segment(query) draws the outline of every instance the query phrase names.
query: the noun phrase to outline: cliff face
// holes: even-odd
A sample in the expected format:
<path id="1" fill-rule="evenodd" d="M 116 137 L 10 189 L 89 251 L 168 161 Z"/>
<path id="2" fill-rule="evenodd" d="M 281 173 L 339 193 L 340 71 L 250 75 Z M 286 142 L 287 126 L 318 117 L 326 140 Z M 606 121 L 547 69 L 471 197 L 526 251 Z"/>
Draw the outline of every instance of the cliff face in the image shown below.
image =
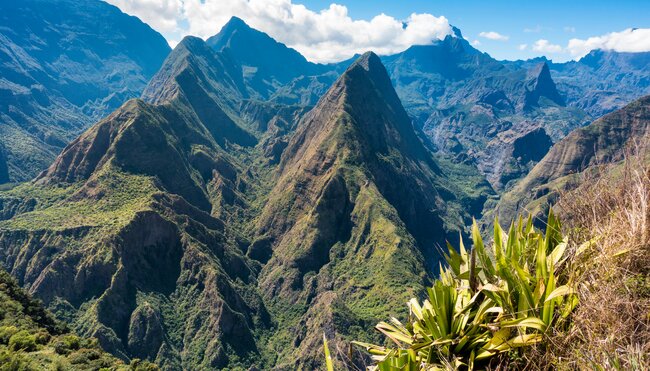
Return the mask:
<path id="1" fill-rule="evenodd" d="M 10 366 L 21 369 L 46 369 L 54 364 L 66 369 L 87 369 L 110 368 L 117 370 L 128 370 L 130 366 L 102 350 L 95 341 L 85 338 L 80 338 L 69 330 L 64 323 L 58 321 L 44 308 L 40 302 L 24 291 L 12 277 L 5 270 L 0 270 L 0 326 L 2 330 L 2 338 L 0 342 L 0 348 L 4 368 Z M 12 338 L 20 339 L 20 350 L 11 345 Z"/>
<path id="2" fill-rule="evenodd" d="M 526 85 L 526 93 L 524 99 L 524 110 L 530 110 L 540 104 L 540 99 L 545 98 L 560 106 L 564 106 L 565 104 L 564 99 L 561 97 L 551 76 L 549 68 L 547 63 L 543 63 L 532 70 L 530 74 L 532 76 Z"/>
<path id="3" fill-rule="evenodd" d="M 646 96 L 618 110 L 604 116 L 588 126 L 576 130 L 552 147 L 549 151 L 525 178 L 520 181 L 512 190 L 504 195 L 498 206 L 497 211 L 502 218 L 506 220 L 522 210 L 535 213 L 545 206 L 548 201 L 552 201 L 558 190 L 574 187 L 574 182 L 579 180 L 575 175 L 602 164 L 615 163 L 622 160 L 626 150 L 634 146 L 641 154 L 648 153 L 650 140 L 650 96 Z"/>

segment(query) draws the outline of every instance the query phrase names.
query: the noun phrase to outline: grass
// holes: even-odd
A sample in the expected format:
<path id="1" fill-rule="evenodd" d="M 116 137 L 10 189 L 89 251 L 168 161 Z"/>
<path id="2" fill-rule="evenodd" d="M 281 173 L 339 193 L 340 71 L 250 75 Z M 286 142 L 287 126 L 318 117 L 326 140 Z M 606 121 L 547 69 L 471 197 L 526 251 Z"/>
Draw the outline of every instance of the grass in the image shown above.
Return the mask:
<path id="1" fill-rule="evenodd" d="M 91 189 L 75 184 L 63 187 L 55 186 L 44 186 L 33 184 L 24 184 L 4 193 L 4 197 L 26 199 L 34 198 L 38 204 L 33 211 L 17 215 L 12 219 L 0 222 L 0 230 L 62 230 L 81 226 L 90 227 L 104 226 L 115 227 L 123 225 L 132 219 L 137 211 L 146 210 L 151 200 L 151 196 L 157 191 L 152 178 L 113 170 L 103 172 L 98 175 L 95 187 Z M 81 192 L 94 192 L 93 197 L 74 197 Z"/>
<path id="2" fill-rule="evenodd" d="M 551 334 L 548 339 L 549 346 L 526 355 L 529 362 L 539 368 L 618 370 L 650 368 L 650 240 L 650 164 L 640 156 L 628 155 L 624 165 L 612 165 L 601 169 L 598 173 L 584 174 L 582 186 L 561 196 L 557 208 L 567 224 L 569 234 L 574 241 L 588 241 L 578 248 L 582 253 L 574 255 L 574 264 L 582 268 L 575 272 L 580 304 L 572 318 L 573 325 L 569 331 Z"/>

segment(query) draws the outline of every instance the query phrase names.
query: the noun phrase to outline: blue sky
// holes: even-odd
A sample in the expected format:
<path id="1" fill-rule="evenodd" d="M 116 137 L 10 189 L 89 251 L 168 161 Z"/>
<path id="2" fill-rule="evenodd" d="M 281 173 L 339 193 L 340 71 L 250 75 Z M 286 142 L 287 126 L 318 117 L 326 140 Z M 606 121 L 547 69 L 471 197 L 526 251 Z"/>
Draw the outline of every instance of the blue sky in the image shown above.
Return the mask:
<path id="1" fill-rule="evenodd" d="M 571 56 L 537 52 L 531 49 L 520 51 L 519 47 L 522 43 L 530 46 L 540 39 L 547 39 L 550 43 L 565 46 L 570 38 L 584 39 L 630 28 L 650 28 L 650 0 L 609 1 L 597 0 L 587 1 L 583 0 L 509 1 L 481 1 L 477 0 L 461 1 L 419 0 L 380 0 L 362 1 L 337 1 L 346 5 L 352 17 L 368 19 L 379 13 L 383 13 L 404 19 L 414 12 L 445 16 L 453 26 L 459 27 L 467 40 L 479 40 L 480 44 L 477 48 L 499 59 L 528 59 L 542 54 L 556 59 L 565 60 Z M 299 1 L 310 8 L 319 10 L 328 7 L 332 0 L 303 0 Z M 494 41 L 480 37 L 478 33 L 491 31 L 508 36 L 508 41 Z"/>
<path id="2" fill-rule="evenodd" d="M 464 36 L 480 50 L 487 52 L 497 59 L 525 59 L 543 55 L 557 61 L 579 58 L 591 49 L 598 48 L 626 51 L 650 51 L 650 1 L 589 1 L 553 0 L 541 2 L 501 1 L 376 0 L 372 1 L 335 0 L 336 5 L 330 0 L 107 0 L 128 13 L 139 17 L 163 34 L 173 47 L 183 36 L 193 35 L 205 38 L 217 33 L 221 26 L 233 15 L 239 16 L 252 26 L 297 49 L 312 61 L 329 62 L 345 59 L 355 53 L 372 50 L 384 55 L 400 51 L 413 44 L 419 44 L 442 38 L 449 33 L 450 25 L 460 28 Z"/>

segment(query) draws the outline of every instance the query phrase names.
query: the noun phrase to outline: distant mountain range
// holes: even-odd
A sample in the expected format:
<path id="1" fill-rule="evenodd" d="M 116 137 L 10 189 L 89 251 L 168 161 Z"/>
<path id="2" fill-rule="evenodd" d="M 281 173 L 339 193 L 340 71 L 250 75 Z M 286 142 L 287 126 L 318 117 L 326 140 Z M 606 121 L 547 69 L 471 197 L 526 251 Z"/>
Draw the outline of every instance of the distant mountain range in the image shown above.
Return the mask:
<path id="1" fill-rule="evenodd" d="M 163 37 L 136 18 L 124 14 L 117 8 L 101 1 L 89 0 L 26 0 L 22 1 L 2 1 L 0 5 L 0 183 L 30 180 L 49 165 L 62 149 L 83 130 L 131 98 L 139 96 L 148 81 L 159 68 L 170 49 Z"/>
<path id="2" fill-rule="evenodd" d="M 159 34 L 104 3 L 31 0 L 12 7 L 25 18 L 37 4 L 70 7 L 69 12 L 39 12 L 38 20 L 83 12 L 76 18 L 55 19 L 63 26 L 71 22 L 80 29 L 62 36 L 70 28 L 27 28 L 31 34 L 23 39 L 7 37 L 24 23 L 0 29 L 22 62 L 0 64 L 8 103 L 2 106 L 0 130 L 13 129 L 32 143 L 46 143 L 44 133 L 59 133 L 57 146 L 35 145 L 51 155 L 66 146 L 51 162 L 21 163 L 35 152 L 18 140 L 4 140 L 0 158 L 0 181 L 24 180 L 47 168 L 31 182 L 7 185 L 0 193 L 0 262 L 17 280 L 79 334 L 96 337 L 103 348 L 121 359 L 149 359 L 166 369 L 315 369 L 322 366 L 321 342 L 323 331 L 334 347 L 351 338 L 369 338 L 366 330 L 428 285 L 435 274 L 446 239 L 456 243 L 471 220 L 485 212 L 515 210 L 543 185 L 580 168 L 557 168 L 555 162 L 601 161 L 601 153 L 618 153 L 631 138 L 647 133 L 646 97 L 591 124 L 595 113 L 609 111 L 641 94 L 647 86 L 648 67 L 631 56 L 607 52 L 608 56 L 561 64 L 541 60 L 502 62 L 474 49 L 456 29 L 455 35 L 384 58 L 370 52 L 339 64 L 315 64 L 235 17 L 208 41 L 186 36 L 170 53 Z M 41 58 L 32 43 L 51 34 L 54 49 Z M 47 111 L 77 117 L 73 126 L 50 120 Z M 617 99 L 581 100 L 598 87 Z M 590 76 L 593 68 L 608 85 L 595 85 L 595 79 L 577 78 L 578 71 Z M 100 14 L 113 15 L 100 22 L 89 22 Z M 41 86 L 45 98 L 26 87 Z M 99 117 L 99 121 L 77 136 L 77 132 Z M 64 88 L 75 85 L 76 99 Z M 2 22 L 13 22 L 20 17 L 3 17 Z M 619 78 L 623 62 L 627 78 Z"/>
<path id="3" fill-rule="evenodd" d="M 520 178 L 543 156 L 550 146 L 574 128 L 585 125 L 596 117 L 620 107 L 631 100 L 649 92 L 648 53 L 623 53 L 595 51 L 579 61 L 557 64 L 542 58 L 516 62 L 498 61 L 470 46 L 457 28 L 454 34 L 429 45 L 415 46 L 395 55 L 382 57 L 400 98 L 409 114 L 437 151 L 477 167 L 497 191 L 507 188 L 508 183 Z M 135 19 L 106 4 L 86 0 L 78 4 L 64 1 L 56 6 L 72 8 L 60 14 L 68 15 L 77 14 L 76 18 L 51 20 L 54 24 L 75 21 L 75 28 L 67 33 L 42 30 L 49 45 L 58 45 L 49 51 L 38 48 L 30 38 L 38 28 L 31 27 L 19 35 L 22 26 L 29 24 L 30 19 L 21 20 L 20 26 L 10 24 L 19 18 L 5 17 L 7 31 L 1 35 L 24 52 L 13 53 L 6 49 L 5 75 L 7 98 L 3 109 L 7 139 L 2 152 L 4 161 L 1 182 L 30 179 L 46 166 L 60 149 L 90 123 L 102 117 L 127 99 L 138 95 L 169 51 L 162 37 Z M 232 108 L 265 122 L 282 106 L 312 107 L 351 61 L 327 65 L 311 63 L 296 51 L 251 28 L 238 18 L 232 18 L 217 35 L 208 39 L 207 44 L 219 52 L 230 75 L 239 80 L 239 93 L 249 106 Z M 26 10 L 33 2 L 37 19 L 49 19 L 48 1 L 29 0 L 14 10 L 18 14 L 27 14 Z M 95 66 L 73 76 L 63 69 L 82 65 Z M 102 24 L 90 23 L 92 13 L 110 14 Z M 538 143 L 529 153 L 521 154 L 521 144 L 531 141 Z M 29 95 L 28 101 L 19 100 L 21 90 Z M 49 79 L 29 69 L 44 70 Z M 103 27 L 112 27 L 112 32 L 100 32 Z M 21 74 L 32 77 L 9 78 Z M 104 63 L 91 62 L 100 57 Z M 82 36 L 65 38 L 69 34 Z M 48 100 L 35 101 L 40 96 Z"/>

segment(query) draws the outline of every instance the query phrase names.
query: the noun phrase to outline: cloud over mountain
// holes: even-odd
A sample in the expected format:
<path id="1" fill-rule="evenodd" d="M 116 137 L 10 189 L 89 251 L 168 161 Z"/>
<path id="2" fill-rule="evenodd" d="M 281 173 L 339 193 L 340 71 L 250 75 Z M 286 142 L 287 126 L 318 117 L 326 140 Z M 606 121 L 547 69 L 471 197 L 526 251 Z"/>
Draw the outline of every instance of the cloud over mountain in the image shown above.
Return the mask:
<path id="1" fill-rule="evenodd" d="M 629 28 L 619 32 L 612 32 L 601 36 L 589 37 L 587 40 L 574 38 L 569 41 L 567 49 L 574 57 L 579 58 L 585 55 L 590 51 L 596 49 L 611 50 L 621 52 L 641 52 L 650 51 L 650 28 Z"/>
<path id="2" fill-rule="evenodd" d="M 538 39 L 532 46 L 532 50 L 535 51 L 543 53 L 560 53 L 564 50 L 563 49 L 560 45 L 554 44 L 545 39 Z"/>
<path id="3" fill-rule="evenodd" d="M 173 43 L 188 34 L 206 38 L 213 35 L 233 16 L 240 17 L 253 27 L 262 31 L 296 49 L 311 61 L 322 62 L 338 61 L 351 57 L 356 53 L 372 50 L 380 54 L 388 54 L 398 52 L 416 44 L 428 44 L 453 33 L 448 20 L 443 16 L 438 17 L 425 13 L 413 13 L 403 21 L 382 13 L 369 20 L 353 19 L 348 13 L 347 7 L 333 3 L 327 8 L 317 12 L 288 0 L 234 0 L 230 1 L 210 0 L 107 0 L 130 14 L 136 15 L 156 28 L 178 38 L 169 42 Z"/>

